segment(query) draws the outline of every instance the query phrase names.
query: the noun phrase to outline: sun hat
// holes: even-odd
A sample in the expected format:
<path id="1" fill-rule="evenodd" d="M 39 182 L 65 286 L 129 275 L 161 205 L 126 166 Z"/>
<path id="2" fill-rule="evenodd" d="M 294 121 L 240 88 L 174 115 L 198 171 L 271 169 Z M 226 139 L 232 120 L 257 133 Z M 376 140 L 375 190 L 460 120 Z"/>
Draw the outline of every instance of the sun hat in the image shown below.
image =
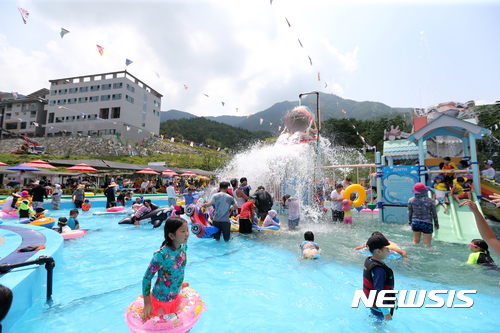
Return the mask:
<path id="1" fill-rule="evenodd" d="M 445 191 L 447 190 L 445 184 L 443 183 L 438 183 L 436 189 L 438 190 Z"/>
<path id="2" fill-rule="evenodd" d="M 115 182 L 112 182 L 109 186 L 109 187 L 113 187 L 118 186 Z"/>
<path id="3" fill-rule="evenodd" d="M 429 186 L 425 186 L 423 183 L 419 182 L 415 184 L 412 190 L 412 193 L 417 194 L 425 194 L 428 190 L 429 192 L 430 187 Z"/>
<path id="4" fill-rule="evenodd" d="M 493 164 L 493 161 L 491 160 L 487 160 L 483 163 L 491 165 Z"/>
<path id="5" fill-rule="evenodd" d="M 434 178 L 437 178 L 444 179 L 444 177 L 440 175 L 438 175 Z"/>
<path id="6" fill-rule="evenodd" d="M 30 196 L 29 192 L 27 191 L 22 191 L 21 194 L 21 196 L 26 197 L 26 196 Z"/>

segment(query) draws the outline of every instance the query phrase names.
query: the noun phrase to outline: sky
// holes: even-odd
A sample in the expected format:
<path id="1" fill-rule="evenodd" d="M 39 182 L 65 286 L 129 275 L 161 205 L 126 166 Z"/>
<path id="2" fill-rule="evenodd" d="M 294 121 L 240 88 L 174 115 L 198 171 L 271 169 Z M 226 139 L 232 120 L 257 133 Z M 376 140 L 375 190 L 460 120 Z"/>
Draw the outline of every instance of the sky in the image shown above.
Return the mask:
<path id="1" fill-rule="evenodd" d="M 50 88 L 49 80 L 61 78 L 126 70 L 163 95 L 162 110 L 176 109 L 202 116 L 232 115 L 241 116 L 256 113 L 284 100 L 297 100 L 299 93 L 316 90 L 359 101 L 378 101 L 393 107 L 424 107 L 441 102 L 474 100 L 479 104 L 490 103 L 500 100 L 500 64 L 499 60 L 500 1 L 428 0 L 411 1 L 403 0 L 366 1 L 286 0 L 259 0 L 166 1 L 64 0 L 0 0 L 0 91 L 28 94 L 42 88 Z M 24 24 L 17 7 L 25 8 L 30 13 L 28 21 Z M 59 34 L 61 27 L 71 32 L 62 38 Z M 96 43 L 104 48 L 104 57 L 98 53 Z M 126 57 L 134 62 L 129 67 L 124 66 Z"/>

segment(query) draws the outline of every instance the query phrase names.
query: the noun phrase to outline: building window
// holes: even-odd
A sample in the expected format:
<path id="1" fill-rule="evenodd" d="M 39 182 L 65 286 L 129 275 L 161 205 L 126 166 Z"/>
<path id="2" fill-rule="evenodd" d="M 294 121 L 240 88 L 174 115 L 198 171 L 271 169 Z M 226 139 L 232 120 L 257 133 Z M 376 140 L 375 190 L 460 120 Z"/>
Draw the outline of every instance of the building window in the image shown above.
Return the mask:
<path id="1" fill-rule="evenodd" d="M 99 118 L 105 119 L 109 119 L 109 108 L 101 108 L 99 114 Z"/>
<path id="2" fill-rule="evenodd" d="M 88 97 L 80 97 L 82 98 L 78 98 L 78 103 L 87 103 L 88 99 Z"/>
<path id="3" fill-rule="evenodd" d="M 97 135 L 97 132 L 92 130 L 89 130 L 88 133 L 89 136 L 93 136 Z"/>
<path id="4" fill-rule="evenodd" d="M 86 117 L 89 121 L 94 120 L 96 120 L 97 116 L 97 114 L 93 114 L 89 115 L 86 115 Z"/>
<path id="5" fill-rule="evenodd" d="M 101 90 L 110 90 L 111 88 L 111 84 L 104 84 L 101 86 Z"/>
<path id="6" fill-rule="evenodd" d="M 64 122 L 64 117 L 56 117 L 55 123 L 56 121 L 56 123 L 60 123 Z"/>
<path id="7" fill-rule="evenodd" d="M 69 90 L 69 94 L 77 93 L 78 89 L 79 88 L 70 88 Z"/>
<path id="8" fill-rule="evenodd" d="M 68 99 L 68 104 L 76 104 L 77 99 L 75 98 L 72 98 Z"/>
<path id="9" fill-rule="evenodd" d="M 66 100 L 65 99 L 63 100 L 59 100 L 57 101 L 57 105 L 65 105 L 66 104 Z"/>
<path id="10" fill-rule="evenodd" d="M 134 99 L 131 97 L 127 95 L 126 96 L 126 100 L 133 104 L 134 103 Z"/>
<path id="11" fill-rule="evenodd" d="M 113 85 L 113 89 L 117 89 L 122 88 L 122 83 L 114 83 Z"/>
<path id="12" fill-rule="evenodd" d="M 79 90 L 80 93 L 87 92 L 88 92 L 89 87 L 87 86 L 85 87 L 80 87 Z"/>
<path id="13" fill-rule="evenodd" d="M 66 122 L 74 122 L 75 120 L 75 116 L 67 116 L 66 118 Z"/>
<path id="14" fill-rule="evenodd" d="M 116 129 L 110 129 L 109 132 L 110 135 L 112 135 L 116 134 Z"/>
<path id="15" fill-rule="evenodd" d="M 11 119 L 11 113 L 6 113 L 5 115 L 5 119 Z"/>
<path id="16" fill-rule="evenodd" d="M 51 100 L 50 102 L 50 106 L 55 106 L 56 104 L 56 100 Z"/>
<path id="17" fill-rule="evenodd" d="M 132 91 L 130 92 L 135 93 L 135 88 L 128 84 L 127 85 L 127 90 Z"/>
<path id="18" fill-rule="evenodd" d="M 112 111 L 111 118 L 120 118 L 120 107 L 116 107 L 112 108 Z"/>
<path id="19" fill-rule="evenodd" d="M 29 124 L 29 128 L 34 128 L 35 126 L 33 121 L 32 120 Z"/>
<path id="20" fill-rule="evenodd" d="M 144 124 L 146 120 L 146 116 L 147 102 L 147 94 L 144 94 L 143 101 L 143 108 L 142 117 L 143 127 L 145 126 Z"/>
<path id="21" fill-rule="evenodd" d="M 154 101 L 154 104 L 156 107 L 160 107 L 160 105 L 158 101 Z"/>
<path id="22" fill-rule="evenodd" d="M 25 122 L 21 122 L 20 129 L 26 129 L 27 123 Z"/>
<path id="23" fill-rule="evenodd" d="M 104 135 L 108 134 L 107 133 L 107 130 L 99 130 L 98 133 L 99 136 Z"/>
<path id="24" fill-rule="evenodd" d="M 55 114 L 52 112 L 53 113 L 49 113 L 48 118 L 48 123 L 53 123 L 54 121 Z"/>
<path id="25" fill-rule="evenodd" d="M 30 118 L 32 118 L 36 117 L 37 112 L 35 111 L 31 111 L 30 114 Z"/>
<path id="26" fill-rule="evenodd" d="M 85 116 L 76 116 L 76 121 L 84 121 L 85 120 Z"/>
<path id="27" fill-rule="evenodd" d="M 30 103 L 30 109 L 34 110 L 35 108 L 36 110 L 36 103 L 32 103 L 31 105 Z"/>
<path id="28" fill-rule="evenodd" d="M 6 109 L 7 111 L 12 110 L 12 104 L 7 104 L 7 108 Z"/>
<path id="29" fill-rule="evenodd" d="M 101 101 L 109 101 L 111 97 L 111 95 L 102 95 L 101 97 Z"/>
<path id="30" fill-rule="evenodd" d="M 51 92 L 51 96 L 53 96 L 57 95 L 57 90 L 52 90 Z"/>
<path id="31" fill-rule="evenodd" d="M 112 99 L 115 100 L 120 100 L 121 98 L 121 94 L 113 94 Z"/>
<path id="32" fill-rule="evenodd" d="M 94 85 L 93 87 L 92 85 L 90 91 L 99 91 L 100 86 L 98 85 Z"/>
<path id="33" fill-rule="evenodd" d="M 98 102 L 99 100 L 99 96 L 91 96 L 90 98 L 90 102 Z"/>
<path id="34" fill-rule="evenodd" d="M 28 104 L 23 104 L 22 106 L 22 110 L 28 110 L 30 105 Z"/>
<path id="35" fill-rule="evenodd" d="M 7 130 L 17 130 L 18 128 L 18 123 L 16 122 L 12 122 L 10 123 L 6 123 L 5 125 Z"/>
<path id="36" fill-rule="evenodd" d="M 66 94 L 67 94 L 67 89 L 60 89 L 58 92 L 59 95 Z"/>

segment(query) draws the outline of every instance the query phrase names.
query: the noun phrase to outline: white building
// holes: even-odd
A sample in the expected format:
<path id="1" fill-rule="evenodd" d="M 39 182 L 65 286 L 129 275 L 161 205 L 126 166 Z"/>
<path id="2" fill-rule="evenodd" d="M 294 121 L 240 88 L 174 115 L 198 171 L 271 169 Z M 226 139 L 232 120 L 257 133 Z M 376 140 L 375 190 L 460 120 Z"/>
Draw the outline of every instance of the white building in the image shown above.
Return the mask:
<path id="1" fill-rule="evenodd" d="M 44 126 L 47 114 L 47 101 L 45 97 L 50 92 L 46 89 L 42 89 L 22 98 L 15 98 L 5 99 L 0 102 L 0 127 L 6 131 L 0 130 L 0 139 L 7 138 L 18 135 L 31 137 L 38 136 L 44 136 L 45 130 Z"/>
<path id="2" fill-rule="evenodd" d="M 45 131 L 47 136 L 88 135 L 112 135 L 119 134 L 121 137 L 137 141 L 159 134 L 161 102 L 162 95 L 157 92 L 126 71 L 115 72 L 51 80 L 50 95 L 46 97 L 49 101 L 47 108 L 47 127 Z"/>

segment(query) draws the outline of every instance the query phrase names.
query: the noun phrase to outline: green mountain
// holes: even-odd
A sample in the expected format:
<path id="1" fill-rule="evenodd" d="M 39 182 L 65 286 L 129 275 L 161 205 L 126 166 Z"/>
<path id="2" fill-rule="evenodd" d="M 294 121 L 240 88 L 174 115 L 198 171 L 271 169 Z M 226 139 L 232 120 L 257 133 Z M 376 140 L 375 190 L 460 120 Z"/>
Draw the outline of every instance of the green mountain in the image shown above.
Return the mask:
<path id="1" fill-rule="evenodd" d="M 162 123 L 168 120 L 174 120 L 186 118 L 187 119 L 192 118 L 196 118 L 197 116 L 187 112 L 171 109 L 173 110 L 166 111 L 162 111 L 160 117 L 160 122 Z"/>
<path id="2" fill-rule="evenodd" d="M 399 114 L 411 112 L 412 108 L 392 108 L 382 103 L 369 101 L 359 102 L 352 100 L 342 98 L 335 95 L 320 93 L 320 104 L 321 120 L 325 121 L 331 118 L 341 119 L 345 117 L 354 118 L 358 120 L 366 120 L 384 117 L 392 118 Z M 298 105 L 298 101 L 291 102 L 287 101 L 278 103 L 263 111 L 257 113 L 239 123 L 237 126 L 254 131 L 262 129 L 265 129 L 264 124 L 269 123 L 284 125 L 284 118 L 287 112 Z M 308 95 L 302 99 L 302 105 L 308 106 L 311 110 L 316 113 L 316 95 Z M 260 117 L 266 121 L 260 126 Z M 346 110 L 346 114 L 342 113 L 342 109 Z"/>
<path id="3" fill-rule="evenodd" d="M 222 116 L 210 116 L 204 117 L 204 118 L 215 121 L 233 126 L 238 126 L 238 124 L 242 122 L 242 121 L 248 117 L 244 116 L 234 116 L 224 115 Z"/>
<path id="4" fill-rule="evenodd" d="M 166 135 L 166 137 L 176 137 L 191 141 L 197 144 L 203 143 L 212 147 L 231 148 L 236 148 L 241 146 L 245 146 L 257 140 L 264 140 L 273 135 L 265 131 L 251 131 L 207 119 L 203 117 L 195 117 L 193 118 L 173 119 L 160 123 L 160 134 Z"/>

